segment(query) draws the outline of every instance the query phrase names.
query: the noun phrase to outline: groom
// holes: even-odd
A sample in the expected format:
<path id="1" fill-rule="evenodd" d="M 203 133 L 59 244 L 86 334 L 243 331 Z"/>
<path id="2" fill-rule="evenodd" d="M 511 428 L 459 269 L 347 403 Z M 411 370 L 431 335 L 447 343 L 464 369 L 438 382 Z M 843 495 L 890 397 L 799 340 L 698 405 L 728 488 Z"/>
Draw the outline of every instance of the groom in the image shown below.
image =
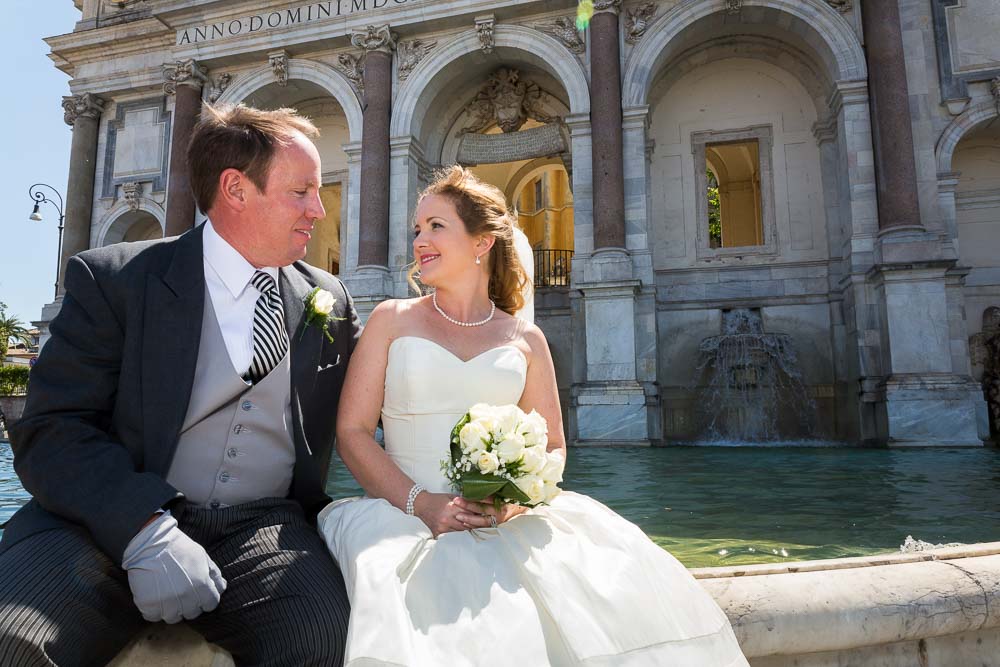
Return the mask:
<path id="1" fill-rule="evenodd" d="M 317 511 L 329 501 L 324 489 L 344 371 L 361 329 L 351 300 L 339 280 L 302 262 L 315 221 L 322 218 L 320 157 L 311 140 L 317 128 L 290 110 L 263 111 L 242 107 L 204 108 L 187 152 L 195 199 L 210 221 L 177 238 L 94 249 L 69 259 L 62 310 L 51 324 L 52 336 L 34 367 L 24 417 L 10 429 L 15 469 L 32 500 L 7 523 L 0 545 L 0 665 L 104 664 L 151 621 L 185 620 L 209 640 L 227 649 L 239 665 L 340 665 L 350 611 L 341 573 L 313 526 Z"/>

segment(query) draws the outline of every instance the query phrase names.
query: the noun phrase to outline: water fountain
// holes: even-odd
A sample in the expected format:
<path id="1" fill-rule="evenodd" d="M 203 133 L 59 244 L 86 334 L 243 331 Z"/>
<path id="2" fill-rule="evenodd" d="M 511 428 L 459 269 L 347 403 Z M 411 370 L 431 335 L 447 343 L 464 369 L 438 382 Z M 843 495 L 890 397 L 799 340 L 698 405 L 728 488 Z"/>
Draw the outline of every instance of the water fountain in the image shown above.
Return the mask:
<path id="1" fill-rule="evenodd" d="M 791 336 L 785 334 L 764 332 L 759 309 L 739 308 L 722 312 L 722 334 L 704 339 L 699 346 L 700 359 L 698 367 L 703 381 L 698 404 L 704 423 L 703 432 L 705 440 L 762 442 L 809 435 L 815 419 L 815 406 L 803 382 Z"/>
<path id="2" fill-rule="evenodd" d="M 1000 307 L 992 306 L 984 310 L 982 317 L 982 331 L 970 337 L 970 354 L 972 361 L 974 376 L 980 377 L 985 399 L 988 408 L 990 435 L 994 445 L 1000 445 Z"/>

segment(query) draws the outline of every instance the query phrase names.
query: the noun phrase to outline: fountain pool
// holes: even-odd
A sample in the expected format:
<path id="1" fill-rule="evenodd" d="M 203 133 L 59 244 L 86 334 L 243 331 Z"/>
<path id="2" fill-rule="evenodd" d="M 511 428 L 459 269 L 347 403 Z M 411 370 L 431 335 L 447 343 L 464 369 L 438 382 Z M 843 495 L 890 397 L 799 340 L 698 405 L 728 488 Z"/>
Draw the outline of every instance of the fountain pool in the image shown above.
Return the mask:
<path id="1" fill-rule="evenodd" d="M 690 568 L 857 556 L 897 551 L 908 535 L 932 543 L 1000 541 L 1000 449 L 861 449 L 837 447 L 753 447 L 573 448 L 570 452 L 564 488 L 594 496 L 633 522 Z M 13 474 L 10 444 L 0 443 L 0 522 L 4 521 L 29 498 Z M 332 464 L 328 491 L 337 498 L 361 493 L 344 466 L 336 458 Z"/>

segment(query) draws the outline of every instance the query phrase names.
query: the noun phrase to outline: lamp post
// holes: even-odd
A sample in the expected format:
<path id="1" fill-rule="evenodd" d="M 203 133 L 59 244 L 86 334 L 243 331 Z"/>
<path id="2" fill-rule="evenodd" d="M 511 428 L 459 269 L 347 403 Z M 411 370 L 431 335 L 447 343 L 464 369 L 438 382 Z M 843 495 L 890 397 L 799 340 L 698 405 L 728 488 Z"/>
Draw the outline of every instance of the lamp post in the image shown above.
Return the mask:
<path id="1" fill-rule="evenodd" d="M 64 224 L 63 199 L 60 193 L 52 186 L 42 183 L 32 185 L 29 189 L 29 195 L 34 202 L 34 207 L 32 212 L 29 217 L 29 220 L 41 222 L 44 219 L 39 210 L 41 203 L 50 203 L 57 209 L 59 216 L 58 233 L 57 266 L 55 288 L 55 297 L 58 298 L 59 276 L 61 264 L 62 248 L 62 243 Z M 49 198 L 41 188 L 46 188 L 54 194 L 58 201 Z"/>

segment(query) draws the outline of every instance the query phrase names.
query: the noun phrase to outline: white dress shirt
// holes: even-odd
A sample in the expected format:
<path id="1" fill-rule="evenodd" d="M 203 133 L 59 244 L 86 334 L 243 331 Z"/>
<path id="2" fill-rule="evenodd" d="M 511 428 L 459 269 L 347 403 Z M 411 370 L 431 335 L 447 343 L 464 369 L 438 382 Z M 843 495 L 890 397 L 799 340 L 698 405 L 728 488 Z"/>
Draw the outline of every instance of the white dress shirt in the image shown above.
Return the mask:
<path id="1" fill-rule="evenodd" d="M 249 369 L 253 353 L 253 322 L 255 306 L 260 293 L 250 282 L 257 269 L 215 231 L 210 220 L 206 220 L 203 233 L 204 251 L 204 273 L 209 295 L 234 369 L 241 377 Z M 264 267 L 260 269 L 270 275 L 278 286 L 278 269 L 274 267 Z"/>

